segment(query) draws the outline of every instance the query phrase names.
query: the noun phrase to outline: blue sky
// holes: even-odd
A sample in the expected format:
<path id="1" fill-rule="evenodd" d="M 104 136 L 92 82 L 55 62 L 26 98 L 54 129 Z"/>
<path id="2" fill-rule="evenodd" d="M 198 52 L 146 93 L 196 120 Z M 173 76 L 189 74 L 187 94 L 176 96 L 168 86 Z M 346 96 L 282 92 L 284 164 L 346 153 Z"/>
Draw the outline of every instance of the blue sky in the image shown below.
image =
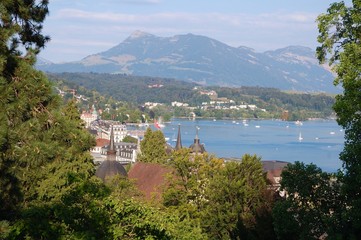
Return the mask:
<path id="1" fill-rule="evenodd" d="M 254 0 L 250 1 L 242 0 L 149 0 L 51 0 L 49 5 L 50 13 L 44 23 L 44 33 L 50 36 L 51 40 L 40 56 L 53 62 L 76 61 L 92 54 L 104 51 L 120 43 L 136 30 L 147 32 L 158 36 L 169 37 L 174 35 L 191 33 L 210 37 L 235 47 L 244 46 L 250 47 L 259 52 L 285 47 L 291 45 L 300 45 L 315 48 L 317 44 L 317 25 L 315 21 L 318 14 L 326 12 L 328 6 L 335 0 L 304 0 L 300 1 L 286 0 Z"/>

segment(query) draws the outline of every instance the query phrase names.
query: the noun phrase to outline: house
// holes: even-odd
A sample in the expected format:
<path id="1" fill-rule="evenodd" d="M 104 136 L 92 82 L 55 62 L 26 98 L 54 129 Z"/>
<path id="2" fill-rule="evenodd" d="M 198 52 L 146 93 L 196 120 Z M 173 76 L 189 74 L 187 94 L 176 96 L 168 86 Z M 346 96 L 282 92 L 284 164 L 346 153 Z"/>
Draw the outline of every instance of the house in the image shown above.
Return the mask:
<path id="1" fill-rule="evenodd" d="M 114 146 L 116 153 L 116 161 L 117 161 L 124 164 L 132 163 L 136 162 L 137 155 L 138 149 L 138 144 L 134 143 L 118 142 L 116 143 L 114 140 Z M 102 146 L 101 153 L 102 155 L 106 155 L 108 150 L 110 146 L 108 145 L 103 147 Z"/>
<path id="2" fill-rule="evenodd" d="M 94 163 L 96 164 L 100 164 L 101 163 L 105 160 L 106 156 L 104 155 L 102 155 L 102 148 L 109 145 L 110 141 L 111 140 L 101 138 L 97 138 L 99 139 L 96 139 L 96 146 L 90 150 L 91 154 L 92 155 L 94 159 Z"/>
<path id="3" fill-rule="evenodd" d="M 99 116 L 96 109 L 94 105 L 92 106 L 92 110 L 91 112 L 85 111 L 80 115 L 80 118 L 84 121 L 86 126 L 85 126 L 86 128 L 90 127 L 91 123 L 96 120 L 99 119 Z"/>
<path id="4" fill-rule="evenodd" d="M 271 186 L 274 191 L 278 192 L 281 197 L 286 193 L 280 190 L 281 183 L 280 185 L 281 177 L 281 175 L 283 170 L 289 163 L 290 162 L 271 160 L 267 161 L 262 161 L 263 170 L 267 173 L 267 178 Z"/>

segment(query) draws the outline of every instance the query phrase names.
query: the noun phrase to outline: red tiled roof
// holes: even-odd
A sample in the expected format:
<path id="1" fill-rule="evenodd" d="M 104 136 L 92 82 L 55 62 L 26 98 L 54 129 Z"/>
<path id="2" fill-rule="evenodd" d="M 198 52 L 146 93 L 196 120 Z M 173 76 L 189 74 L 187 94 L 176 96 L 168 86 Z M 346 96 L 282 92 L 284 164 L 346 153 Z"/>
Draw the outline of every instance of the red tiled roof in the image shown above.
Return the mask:
<path id="1" fill-rule="evenodd" d="M 102 147 L 109 144 L 110 142 L 110 140 L 102 138 L 98 138 L 97 140 L 96 138 L 96 146 L 98 147 Z"/>
<path id="2" fill-rule="evenodd" d="M 134 179 L 139 190 L 144 193 L 146 198 L 150 200 L 153 196 L 157 199 L 161 199 L 162 188 L 166 182 L 166 175 L 172 172 L 172 169 L 159 164 L 153 163 L 146 163 L 138 162 L 132 166 L 128 173 L 128 179 Z"/>

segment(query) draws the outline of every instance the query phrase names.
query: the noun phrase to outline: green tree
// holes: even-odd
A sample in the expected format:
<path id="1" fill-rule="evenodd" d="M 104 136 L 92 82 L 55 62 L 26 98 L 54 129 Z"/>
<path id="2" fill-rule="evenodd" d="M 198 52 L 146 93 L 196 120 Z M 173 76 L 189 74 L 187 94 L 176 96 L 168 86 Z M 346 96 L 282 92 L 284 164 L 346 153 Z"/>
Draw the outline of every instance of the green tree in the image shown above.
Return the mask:
<path id="1" fill-rule="evenodd" d="M 62 237 L 69 239 L 73 237 L 84 238 L 96 238 L 104 236 L 101 221 L 103 215 L 94 204 L 104 195 L 103 186 L 99 180 L 92 179 L 95 170 L 89 150 L 95 143 L 94 139 L 85 131 L 77 109 L 73 101 L 63 107 L 61 99 L 52 92 L 52 88 L 45 75 L 33 69 L 36 55 L 49 38 L 41 34 L 42 23 L 48 11 L 47 7 L 48 1 L 4 1 L 0 2 L 0 89 L 2 93 L 0 97 L 0 207 L 1 237 L 6 237 L 12 239 L 54 239 Z M 25 50 L 25 54 L 21 53 L 19 49 Z"/>
<path id="2" fill-rule="evenodd" d="M 343 179 L 344 183 L 343 187 L 348 203 L 348 218 L 344 221 L 348 223 L 350 236 L 361 236 L 361 187 L 360 189 L 361 181 L 361 117 L 360 113 L 361 107 L 361 16 L 361 0 L 353 0 L 351 6 L 347 6 L 344 2 L 335 3 L 331 4 L 326 13 L 322 14 L 318 17 L 318 23 L 319 33 L 318 40 L 321 46 L 317 48 L 318 57 L 321 63 L 328 62 L 336 74 L 335 85 L 341 84 L 343 88 L 343 93 L 337 96 L 334 108 L 337 114 L 337 121 L 345 130 L 345 145 L 340 157 L 343 162 L 343 166 L 345 174 Z"/>
<path id="3" fill-rule="evenodd" d="M 141 148 L 141 153 L 138 157 L 138 160 L 142 162 L 164 163 L 165 162 L 167 158 L 166 147 L 166 143 L 165 138 L 163 134 L 160 130 L 152 131 L 150 127 L 148 127 L 144 135 L 144 139 L 140 142 Z"/>
<path id="4" fill-rule="evenodd" d="M 223 161 L 211 155 L 206 154 L 196 155 L 192 154 L 188 148 L 184 148 L 173 153 L 168 163 L 168 164 L 175 169 L 175 174 L 170 176 L 169 183 L 163 194 L 163 203 L 164 205 L 182 213 L 184 217 L 192 219 L 199 219 L 202 210 L 207 200 L 207 196 L 205 194 L 205 190 L 209 182 L 209 176 L 216 174 L 218 170 L 222 167 Z"/>
<path id="5" fill-rule="evenodd" d="M 9 0 L 3 0 L 0 5 L 1 26 L 0 31 L 0 52 L 2 59 L 5 55 L 6 59 L 1 61 L 1 71 L 7 70 L 10 75 L 14 65 L 11 65 L 17 62 L 14 57 L 20 55 L 19 46 L 23 46 L 28 53 L 31 52 L 36 53 L 45 46 L 45 44 L 50 38 L 41 34 L 42 24 L 48 12 L 48 0 L 37 1 L 31 0 L 33 1 L 17 0 L 13 1 Z M 3 69 L 5 65 L 7 69 Z"/>
<path id="6" fill-rule="evenodd" d="M 0 146 L 1 150 L 0 163 L 0 218 L 12 216 L 17 207 L 16 205 L 21 201 L 20 182 L 18 178 L 14 172 L 16 167 L 15 160 L 8 153 L 15 150 L 11 144 L 10 138 L 13 138 L 11 128 L 17 124 L 23 122 L 30 117 L 31 113 L 26 109 L 32 107 L 40 107 L 39 102 L 45 102 L 45 107 L 50 100 L 46 83 L 35 88 L 34 87 L 38 82 L 42 82 L 38 74 L 33 75 L 34 84 L 23 80 L 24 75 L 18 76 L 16 75 L 22 71 L 20 65 L 26 68 L 27 74 L 31 72 L 26 64 L 34 62 L 33 53 L 37 53 L 39 49 L 43 47 L 48 38 L 41 34 L 42 23 L 47 13 L 47 1 L 41 1 L 37 3 L 34 1 L 14 1 L 6 0 L 0 2 L 0 83 L 1 97 L 0 130 Z M 32 91 L 45 95 L 39 98 L 37 103 L 35 102 L 26 104 L 26 94 Z M 24 47 L 26 51 L 26 56 L 22 57 L 19 48 Z M 18 89 L 26 86 L 28 91 Z M 22 97 L 21 101 L 16 100 L 17 97 Z M 22 101 L 21 105 L 14 104 Z M 17 110 L 21 114 L 16 114 Z"/>
<path id="7" fill-rule="evenodd" d="M 257 222 L 257 211 L 262 205 L 266 203 L 263 194 L 266 189 L 266 182 L 260 158 L 246 154 L 242 158 L 242 162 L 226 162 L 222 168 L 215 174 L 211 175 L 205 193 L 207 199 L 202 216 L 202 223 L 203 227 L 211 239 L 252 239 L 252 236 L 257 239 L 261 239 L 261 236 L 255 236 L 255 229 Z M 268 235 L 266 239 L 272 239 L 272 235 Z"/>
<path id="8" fill-rule="evenodd" d="M 200 155 L 194 155 L 189 152 L 189 149 L 183 149 L 173 153 L 169 163 L 175 170 L 175 175 L 170 179 L 170 183 L 163 195 L 163 204 L 173 211 L 181 213 L 183 217 L 191 220 L 200 222 L 203 232 L 206 233 L 209 239 L 272 239 L 274 236 L 272 224 L 271 220 L 264 224 L 259 223 L 258 220 L 264 220 L 265 208 L 268 203 L 264 193 L 266 189 L 266 183 L 261 162 L 257 156 L 244 155 L 241 162 L 226 162 L 211 155 L 204 154 Z M 262 238 L 262 233 L 266 229 L 270 230 L 266 238 Z M 255 229 L 262 225 L 263 229 L 262 231 Z"/>
<path id="9" fill-rule="evenodd" d="M 122 141 L 124 142 L 131 143 L 137 143 L 138 141 L 138 139 L 128 135 L 124 137 Z"/>
<path id="10" fill-rule="evenodd" d="M 164 240 L 169 239 L 182 239 L 186 240 L 191 239 L 206 239 L 206 238 L 199 227 L 195 227 L 191 222 L 181 218 L 177 212 L 171 212 L 163 211 L 160 209 L 149 206 L 146 204 L 138 202 L 132 199 L 121 201 L 117 198 L 109 198 L 104 202 L 111 215 L 111 223 L 109 229 L 111 236 L 109 239 L 147 239 L 151 240 L 162 239 Z"/>
<path id="11" fill-rule="evenodd" d="M 277 202 L 274 208 L 275 229 L 279 239 L 290 239 L 290 235 L 294 239 L 319 239 L 322 235 L 326 235 L 331 239 L 339 239 L 343 230 L 342 221 L 342 215 L 346 207 L 341 191 L 340 175 L 333 174 L 324 172 L 314 164 L 305 165 L 304 163 L 297 162 L 290 164 L 282 171 L 281 190 L 285 190 L 287 197 L 283 200 Z"/>

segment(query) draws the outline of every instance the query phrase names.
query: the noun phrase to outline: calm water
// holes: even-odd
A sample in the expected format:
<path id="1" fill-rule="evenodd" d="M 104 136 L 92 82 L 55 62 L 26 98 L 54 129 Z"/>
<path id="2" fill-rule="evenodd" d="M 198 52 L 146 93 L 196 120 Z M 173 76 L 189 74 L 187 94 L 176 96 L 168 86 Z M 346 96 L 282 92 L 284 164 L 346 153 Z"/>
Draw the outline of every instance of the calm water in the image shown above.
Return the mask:
<path id="1" fill-rule="evenodd" d="M 193 143 L 196 132 L 196 127 L 199 127 L 199 136 L 200 140 L 205 146 L 207 152 L 212 153 L 219 157 L 240 157 L 247 153 L 252 154 L 256 154 L 264 160 L 278 160 L 291 162 L 300 161 L 307 163 L 314 163 L 325 171 L 335 171 L 343 165 L 339 159 L 339 153 L 343 150 L 344 133 L 334 120 L 305 121 L 302 125 L 296 125 L 295 122 L 286 122 L 273 120 L 249 121 L 245 123 L 241 121 L 237 121 L 219 120 L 215 121 L 209 120 L 197 120 L 193 121 L 182 119 L 173 119 L 171 123 L 166 123 L 164 128 L 162 129 L 165 136 L 169 139 L 169 143 L 174 147 L 179 123 L 181 126 L 181 134 L 183 147 L 191 145 Z"/>

